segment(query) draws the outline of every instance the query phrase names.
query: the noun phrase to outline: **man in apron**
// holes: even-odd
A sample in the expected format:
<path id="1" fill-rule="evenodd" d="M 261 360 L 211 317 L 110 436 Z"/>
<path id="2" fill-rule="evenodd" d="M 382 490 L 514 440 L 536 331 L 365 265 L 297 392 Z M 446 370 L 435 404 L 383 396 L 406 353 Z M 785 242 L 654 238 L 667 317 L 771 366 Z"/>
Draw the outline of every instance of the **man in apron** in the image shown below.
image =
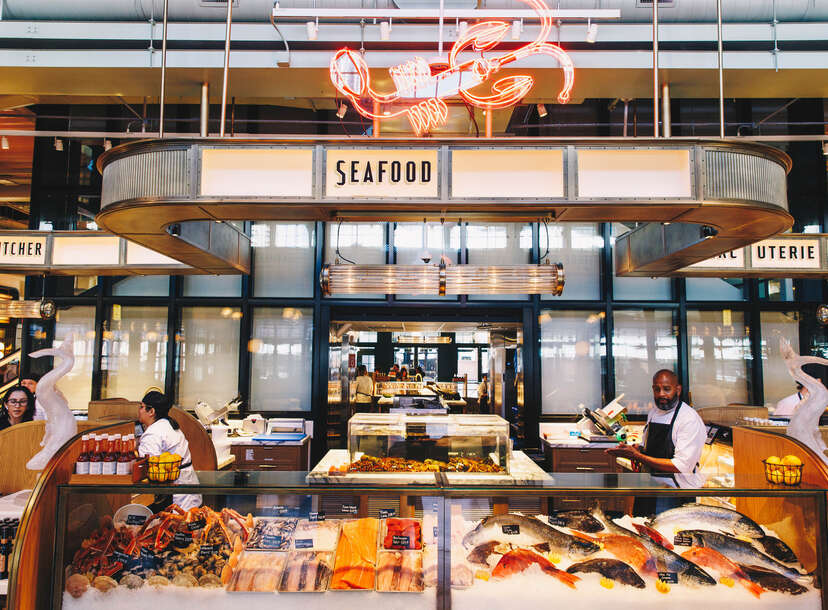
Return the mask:
<path id="1" fill-rule="evenodd" d="M 655 405 L 648 414 L 641 445 L 637 446 L 620 445 L 606 451 L 615 456 L 626 457 L 640 464 L 643 470 L 651 473 L 654 479 L 670 487 L 692 489 L 702 487 L 704 477 L 698 472 L 699 462 L 706 438 L 706 427 L 698 413 L 680 399 L 682 388 L 674 371 L 664 369 L 657 372 L 653 378 L 653 394 Z M 657 496 L 653 498 L 637 498 L 634 513 L 639 514 L 658 513 L 686 502 L 687 498 Z"/>

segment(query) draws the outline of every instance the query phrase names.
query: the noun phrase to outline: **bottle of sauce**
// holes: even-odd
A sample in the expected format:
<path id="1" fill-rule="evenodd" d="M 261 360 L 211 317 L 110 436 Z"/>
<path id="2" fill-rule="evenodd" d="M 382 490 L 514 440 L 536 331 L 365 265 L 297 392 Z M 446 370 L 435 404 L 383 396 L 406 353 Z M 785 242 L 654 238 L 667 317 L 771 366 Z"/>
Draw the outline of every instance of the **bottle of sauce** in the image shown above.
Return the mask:
<path id="1" fill-rule="evenodd" d="M 102 475 L 115 475 L 117 471 L 117 456 L 115 447 L 116 443 L 116 435 L 107 435 L 106 440 L 106 445 L 104 449 L 104 455 L 102 465 Z"/>
<path id="2" fill-rule="evenodd" d="M 75 474 L 89 475 L 90 453 L 90 443 L 89 434 L 82 435 L 82 445 L 81 452 L 76 463 Z"/>
<path id="3" fill-rule="evenodd" d="M 132 471 L 132 459 L 129 450 L 129 446 L 130 444 L 128 435 L 124 435 L 118 442 L 117 453 L 117 457 L 116 474 L 121 475 L 129 475 Z"/>
<path id="4" fill-rule="evenodd" d="M 94 447 L 89 456 L 89 475 L 98 475 L 102 474 L 102 464 L 103 460 L 102 449 L 102 435 L 94 435 Z"/>

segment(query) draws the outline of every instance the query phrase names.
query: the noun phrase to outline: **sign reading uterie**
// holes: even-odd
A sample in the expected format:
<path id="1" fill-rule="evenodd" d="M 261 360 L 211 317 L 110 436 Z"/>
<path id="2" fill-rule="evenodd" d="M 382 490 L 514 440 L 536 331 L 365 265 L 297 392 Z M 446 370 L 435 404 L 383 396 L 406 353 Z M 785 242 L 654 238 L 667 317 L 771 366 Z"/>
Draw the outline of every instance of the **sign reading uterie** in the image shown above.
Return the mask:
<path id="1" fill-rule="evenodd" d="M 820 268 L 820 239 L 771 239 L 759 242 L 751 246 L 751 259 L 752 267 L 757 268 Z"/>
<path id="2" fill-rule="evenodd" d="M 361 150 L 329 149 L 326 153 L 325 197 L 373 198 L 437 198 L 439 178 L 437 149 L 412 150 L 408 149 L 383 149 Z"/>

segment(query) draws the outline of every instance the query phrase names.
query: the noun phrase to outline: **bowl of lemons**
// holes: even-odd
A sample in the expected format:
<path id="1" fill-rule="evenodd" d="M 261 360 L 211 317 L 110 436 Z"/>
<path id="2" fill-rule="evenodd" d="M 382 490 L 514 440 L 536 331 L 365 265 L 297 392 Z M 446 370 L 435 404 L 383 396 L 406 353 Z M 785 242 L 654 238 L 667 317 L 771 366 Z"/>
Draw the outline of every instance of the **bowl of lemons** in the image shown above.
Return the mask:
<path id="1" fill-rule="evenodd" d="M 148 456 L 147 478 L 153 482 L 171 482 L 177 480 L 180 474 L 180 468 L 182 456 L 165 452 L 157 456 Z"/>
<path id="2" fill-rule="evenodd" d="M 770 456 L 763 460 L 765 477 L 769 483 L 793 486 L 800 485 L 802 478 L 803 461 L 795 455 L 787 455 L 781 458 L 777 456 Z"/>

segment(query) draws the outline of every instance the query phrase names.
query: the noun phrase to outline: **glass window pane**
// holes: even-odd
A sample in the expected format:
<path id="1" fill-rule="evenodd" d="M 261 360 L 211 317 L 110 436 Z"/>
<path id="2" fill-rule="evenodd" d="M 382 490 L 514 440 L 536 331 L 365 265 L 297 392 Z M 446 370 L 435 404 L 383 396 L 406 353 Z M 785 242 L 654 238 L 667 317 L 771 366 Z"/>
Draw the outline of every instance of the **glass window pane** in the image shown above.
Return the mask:
<path id="1" fill-rule="evenodd" d="M 340 253 L 340 259 L 346 258 L 358 264 L 386 264 L 385 223 L 340 223 L 327 223 L 324 262 L 333 264 L 337 258 L 336 250 L 338 242 Z M 336 295 L 336 298 L 385 298 L 383 294 L 365 294 Z"/>
<path id="2" fill-rule="evenodd" d="M 625 394 L 622 402 L 631 414 L 644 414 L 653 406 L 652 387 L 652 377 L 660 369 L 677 370 L 677 340 L 672 311 L 646 310 L 615 310 L 614 315 L 613 353 L 615 368 L 615 387 L 616 395 Z"/>
<path id="3" fill-rule="evenodd" d="M 152 386 L 163 389 L 165 385 L 167 334 L 167 307 L 131 306 L 112 305 L 108 325 L 109 329 L 104 331 L 101 360 L 102 380 L 102 398 L 122 397 L 131 400 L 140 400 L 148 388 Z"/>
<path id="4" fill-rule="evenodd" d="M 457 375 L 461 377 L 467 375 L 469 384 L 474 384 L 475 392 L 478 381 L 478 348 L 458 348 L 457 352 L 458 358 L 457 371 Z"/>
<path id="5" fill-rule="evenodd" d="M 313 340 L 313 309 L 285 308 L 256 308 L 254 312 L 252 334 L 248 347 L 251 354 L 251 387 L 250 410 L 255 411 L 311 411 L 312 350 Z"/>
<path id="6" fill-rule="evenodd" d="M 603 326 L 604 313 L 595 311 L 563 311 L 545 310 L 540 314 L 540 349 L 542 380 L 542 414 L 576 414 L 578 404 L 582 403 L 591 408 L 602 407 L 602 382 L 603 360 L 606 354 Z"/>
<path id="7" fill-rule="evenodd" d="M 182 291 L 183 296 L 192 297 L 239 297 L 241 294 L 241 275 L 208 276 L 210 275 L 194 275 L 192 276 L 184 276 Z"/>
<path id="8" fill-rule="evenodd" d="M 549 234 L 549 253 L 548 260 L 553 263 L 560 262 L 564 264 L 565 282 L 563 293 L 560 297 L 549 295 L 542 295 L 541 299 L 586 300 L 597 300 L 601 298 L 600 277 L 600 261 L 603 251 L 604 241 L 598 224 L 557 223 L 539 226 L 539 244 L 541 258 L 546 253 L 547 229 Z"/>
<path id="9" fill-rule="evenodd" d="M 443 251 L 452 263 L 458 263 L 457 256 L 460 246 L 460 227 L 456 225 L 442 225 L 438 223 L 428 223 L 427 242 L 424 244 L 424 223 L 396 223 L 393 235 L 393 242 L 396 253 L 396 264 L 403 265 L 422 265 L 424 256 L 429 259 L 429 264 L 437 264 Z M 442 297 L 435 295 L 397 295 L 400 300 L 458 300 L 454 294 Z"/>
<path id="10" fill-rule="evenodd" d="M 794 287 L 792 279 L 760 279 L 758 282 L 758 291 L 760 300 L 780 302 L 790 302 L 794 301 Z"/>
<path id="11" fill-rule="evenodd" d="M 616 277 L 613 270 L 613 290 L 614 300 L 670 300 L 672 296 L 672 280 L 668 278 L 624 277 Z M 625 225 L 618 223 L 612 223 L 612 240 L 629 230 Z M 615 265 L 615 248 L 613 248 L 613 269 Z M 648 383 L 648 388 L 653 384 Z"/>
<path id="12" fill-rule="evenodd" d="M 747 282 L 742 278 L 688 278 L 686 281 L 686 297 L 688 301 L 733 301 L 746 300 L 747 296 Z"/>
<path id="13" fill-rule="evenodd" d="M 744 322 L 744 313 L 740 311 L 725 310 L 719 311 L 700 311 L 688 310 L 687 315 L 689 354 L 689 386 L 685 388 L 691 393 L 693 407 L 724 406 L 733 403 L 748 404 L 751 354 L 750 342 Z"/>
<path id="14" fill-rule="evenodd" d="M 780 352 L 780 339 L 786 339 L 796 353 L 800 353 L 800 335 L 799 331 L 800 319 L 800 312 L 776 312 L 762 311 L 761 316 L 762 358 L 763 380 L 765 406 L 774 407 L 779 400 L 795 392 L 795 383 L 790 375 Z"/>
<path id="15" fill-rule="evenodd" d="M 118 280 L 112 287 L 112 294 L 115 296 L 169 296 L 169 276 L 142 276 L 128 277 Z"/>
<path id="16" fill-rule="evenodd" d="M 469 264 L 482 266 L 515 265 L 527 264 L 531 262 L 532 237 L 532 228 L 530 224 L 514 223 L 501 223 L 489 225 L 468 223 L 465 228 L 466 232 L 466 245 Z M 506 294 L 502 295 L 469 295 L 469 300 L 526 300 L 528 296 L 517 294 Z"/>
<path id="17" fill-rule="evenodd" d="M 280 222 L 257 222 L 252 225 L 251 236 L 251 245 L 253 249 L 254 279 L 254 291 L 256 297 L 312 297 L 314 289 L 315 235 L 315 226 L 313 222 L 294 223 Z"/>
<path id="18" fill-rule="evenodd" d="M 61 345 L 68 336 L 73 336 L 73 342 L 75 363 L 73 368 L 57 382 L 57 387 L 66 396 L 70 409 L 84 411 L 88 410 L 88 404 L 91 399 L 93 358 L 95 341 L 95 306 L 75 306 L 68 309 L 58 310 L 55 325 L 55 338 L 53 342 L 53 346 Z"/>
<path id="19" fill-rule="evenodd" d="M 177 355 L 177 405 L 192 410 L 200 399 L 217 409 L 238 395 L 239 336 L 242 313 L 238 308 L 226 307 L 186 307 L 182 309 L 180 328 L 176 337 Z"/>

